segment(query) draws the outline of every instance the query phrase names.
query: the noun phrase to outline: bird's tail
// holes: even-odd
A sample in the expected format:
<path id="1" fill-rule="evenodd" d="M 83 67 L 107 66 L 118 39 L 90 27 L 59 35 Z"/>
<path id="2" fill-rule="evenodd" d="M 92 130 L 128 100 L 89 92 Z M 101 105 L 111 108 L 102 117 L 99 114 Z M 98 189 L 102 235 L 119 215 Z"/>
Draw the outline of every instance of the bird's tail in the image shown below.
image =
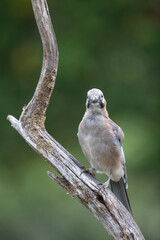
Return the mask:
<path id="1" fill-rule="evenodd" d="M 129 212 L 133 215 L 132 212 L 129 199 L 126 187 L 126 185 L 123 178 L 122 178 L 117 182 L 111 180 L 110 182 L 111 186 L 112 193 L 113 192 L 118 199 L 119 199 Z"/>

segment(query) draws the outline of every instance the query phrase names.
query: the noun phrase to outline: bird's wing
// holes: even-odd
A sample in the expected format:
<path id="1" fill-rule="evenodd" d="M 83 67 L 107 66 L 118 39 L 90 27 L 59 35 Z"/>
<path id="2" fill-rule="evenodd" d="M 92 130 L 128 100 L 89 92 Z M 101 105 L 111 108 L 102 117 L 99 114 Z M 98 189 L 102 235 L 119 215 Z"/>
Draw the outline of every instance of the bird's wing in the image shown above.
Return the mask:
<path id="1" fill-rule="evenodd" d="M 122 145 L 122 141 L 124 137 L 124 134 L 121 128 L 114 122 L 110 119 L 109 120 L 109 124 L 111 128 L 114 133 L 114 134 L 119 142 L 120 142 L 121 147 Z"/>
<path id="2" fill-rule="evenodd" d="M 116 196 L 123 204 L 128 210 L 132 215 L 132 212 L 131 207 L 127 191 L 128 186 L 127 182 L 127 178 L 126 165 L 125 158 L 122 146 L 122 141 L 124 137 L 124 134 L 121 128 L 115 123 L 110 119 L 109 118 L 109 123 L 111 128 L 114 133 L 114 138 L 116 143 L 119 147 L 121 149 L 122 157 L 123 155 L 122 160 L 124 171 L 124 176 L 117 182 L 115 182 L 111 180 L 111 189 L 112 191 Z"/>
<path id="3" fill-rule="evenodd" d="M 110 119 L 109 120 L 109 124 L 114 134 L 114 138 L 116 143 L 119 147 L 121 150 L 122 156 L 123 156 L 122 160 L 124 171 L 124 177 L 123 177 L 124 179 L 125 187 L 128 188 L 127 179 L 126 163 L 123 149 L 122 145 L 123 137 L 124 139 L 124 134 L 121 128 L 114 122 Z"/>

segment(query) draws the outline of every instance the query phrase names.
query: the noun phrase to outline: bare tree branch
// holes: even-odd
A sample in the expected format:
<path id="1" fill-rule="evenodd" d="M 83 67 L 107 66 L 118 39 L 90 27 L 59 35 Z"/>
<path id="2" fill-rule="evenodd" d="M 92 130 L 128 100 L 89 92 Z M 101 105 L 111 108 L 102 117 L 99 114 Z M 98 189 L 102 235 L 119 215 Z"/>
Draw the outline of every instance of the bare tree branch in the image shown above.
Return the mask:
<path id="1" fill-rule="evenodd" d="M 45 115 L 53 88 L 54 88 L 58 64 L 58 50 L 54 31 L 52 25 L 46 0 L 31 0 L 35 17 L 38 27 L 43 45 L 43 65 L 39 81 L 33 97 L 26 107 L 23 110 L 19 120 L 10 115 L 6 118 L 11 122 L 12 125 L 32 148 L 46 160 L 61 176 L 61 178 L 48 171 L 48 176 L 92 212 L 94 216 L 98 219 L 107 231 L 113 238 L 118 240 L 125 239 L 135 239 L 140 240 L 144 238 L 137 225 L 131 215 L 112 193 L 109 189 L 99 191 L 99 181 L 92 176 L 86 173 L 80 174 L 84 168 L 73 156 L 49 135 L 45 129 L 44 122 L 45 124 Z"/>

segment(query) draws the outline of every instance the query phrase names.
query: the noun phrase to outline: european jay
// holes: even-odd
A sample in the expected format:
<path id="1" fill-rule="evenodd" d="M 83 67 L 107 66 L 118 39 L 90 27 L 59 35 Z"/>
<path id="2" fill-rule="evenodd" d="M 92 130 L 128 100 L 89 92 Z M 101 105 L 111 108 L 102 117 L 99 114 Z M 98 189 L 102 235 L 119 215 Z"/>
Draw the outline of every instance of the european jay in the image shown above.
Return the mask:
<path id="1" fill-rule="evenodd" d="M 99 173 L 105 173 L 109 177 L 107 181 L 103 185 L 103 187 L 108 187 L 110 182 L 112 191 L 128 210 L 132 213 L 128 196 L 127 191 L 127 179 L 126 172 L 125 159 L 123 150 L 122 145 L 122 141 L 124 137 L 124 133 L 120 127 L 110 119 L 108 113 L 106 109 L 106 101 L 101 90 L 94 88 L 89 90 L 87 94 L 86 107 L 86 111 L 82 120 L 79 125 L 78 130 L 78 137 L 81 148 L 85 156 L 91 165 L 90 172 L 94 170 Z"/>

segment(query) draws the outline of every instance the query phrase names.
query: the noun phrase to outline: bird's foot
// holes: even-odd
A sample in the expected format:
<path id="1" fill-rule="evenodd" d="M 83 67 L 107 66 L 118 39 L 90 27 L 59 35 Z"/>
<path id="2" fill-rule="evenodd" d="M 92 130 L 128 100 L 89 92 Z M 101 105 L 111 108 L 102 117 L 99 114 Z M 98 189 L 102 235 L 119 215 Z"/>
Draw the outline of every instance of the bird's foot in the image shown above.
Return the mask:
<path id="1" fill-rule="evenodd" d="M 109 186 L 112 174 L 110 174 L 107 181 L 105 183 L 101 184 L 98 185 L 100 185 L 99 190 L 100 192 L 102 189 L 109 188 Z"/>
<path id="2" fill-rule="evenodd" d="M 81 171 L 80 176 L 84 173 L 88 173 L 92 175 L 93 176 L 95 176 L 95 171 L 94 173 L 95 169 L 96 168 L 85 168 Z"/>

